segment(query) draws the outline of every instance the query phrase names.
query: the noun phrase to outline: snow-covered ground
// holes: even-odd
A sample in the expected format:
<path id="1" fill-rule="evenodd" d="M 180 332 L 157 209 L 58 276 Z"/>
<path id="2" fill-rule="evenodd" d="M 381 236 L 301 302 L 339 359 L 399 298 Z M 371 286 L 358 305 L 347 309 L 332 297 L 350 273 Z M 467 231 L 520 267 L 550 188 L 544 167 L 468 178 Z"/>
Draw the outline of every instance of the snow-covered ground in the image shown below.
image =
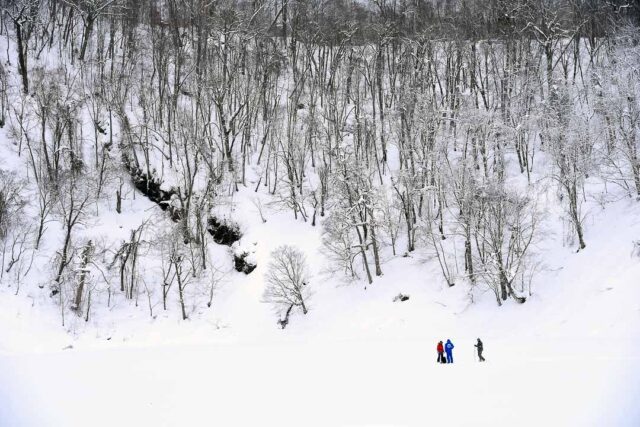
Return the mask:
<path id="1" fill-rule="evenodd" d="M 599 212 L 592 212 L 588 248 L 576 254 L 569 248 L 558 247 L 544 256 L 547 267 L 525 305 L 511 303 L 499 308 L 489 295 L 470 305 L 464 287 L 447 288 L 430 278 L 432 265 L 419 258 L 398 258 L 385 263 L 385 276 L 367 288 L 326 280 L 316 281 L 312 308 L 307 316 L 296 315 L 286 330 L 278 329 L 268 305 L 261 303 L 261 274 L 251 275 L 243 282 L 230 282 L 219 288 L 213 309 L 181 322 L 174 311 L 154 319 L 131 315 L 109 325 L 93 324 L 73 335 L 59 327 L 59 314 L 4 291 L 0 296 L 0 426 L 153 425 L 322 425 L 479 425 L 638 426 L 640 419 L 640 260 L 631 254 L 631 240 L 640 234 L 640 213 L 636 202 L 620 201 Z M 309 225 L 272 217 L 268 223 L 251 230 L 249 234 L 267 245 L 256 254 L 262 265 L 270 247 L 286 241 L 314 247 L 315 232 Z M 436 365 L 435 343 L 450 337 L 455 345 L 453 365 Z M 475 361 L 473 344 L 479 335 L 484 340 L 486 364 Z M 391 302 L 398 291 L 411 295 L 407 302 Z"/>
<path id="2" fill-rule="evenodd" d="M 632 253 L 634 241 L 640 240 L 640 206 L 633 200 L 612 201 L 603 211 L 590 197 L 586 217 L 587 248 L 577 254 L 574 246 L 564 246 L 558 205 L 551 190 L 544 190 L 548 233 L 535 246 L 543 267 L 525 304 L 519 305 L 510 300 L 498 308 L 491 291 L 460 284 L 450 288 L 443 283 L 438 265 L 422 247 L 407 257 L 391 257 L 388 248 L 384 251 L 383 276 L 365 288 L 363 281 L 346 282 L 341 275 L 324 274 L 325 259 L 320 252 L 322 230 L 269 207 L 270 197 L 254 192 L 256 173 L 250 173 L 248 188 L 242 188 L 219 213 L 242 224 L 244 247 L 255 248 L 256 270 L 249 276 L 233 271 L 228 248 L 211 243 L 210 252 L 222 275 L 210 308 L 200 299 L 188 307 L 190 319 L 182 321 L 174 294 L 165 313 L 159 303 L 157 274 L 145 276 L 156 265 L 140 265 L 141 276 L 152 277 L 155 295 L 153 316 L 149 316 L 144 294 L 134 301 L 115 295 L 107 308 L 105 290 L 96 291 L 96 308 L 88 322 L 69 314 L 62 328 L 59 309 L 49 296 L 52 257 L 62 241 L 58 223 L 51 223 L 30 279 L 15 296 L 16 285 L 5 279 L 0 290 L 0 426 L 315 426 L 434 426 L 640 426 L 640 257 Z M 313 296 L 308 314 L 295 313 L 285 331 L 278 327 L 273 309 L 262 301 L 265 270 L 272 250 L 285 243 L 302 248 L 311 264 Z M 109 241 L 104 246 L 112 249 L 146 218 L 160 231 L 173 226 L 162 211 L 126 184 L 122 215 L 106 202 L 94 205 L 101 214 L 92 214 L 78 231 L 78 241 L 91 238 Z M 20 175 L 25 169 L 5 133 L 0 140 L 0 168 Z M 436 342 L 450 337 L 455 345 L 453 366 L 436 364 Z M 478 336 L 484 340 L 486 363 L 476 362 L 473 344 Z M 252 202 L 255 197 L 264 197 L 266 224 Z M 392 302 L 399 291 L 411 297 L 407 302 Z M 194 285 L 188 292 L 203 292 Z"/>
<path id="3" fill-rule="evenodd" d="M 551 426 L 637 426 L 640 416 L 637 399 L 640 394 L 637 345 L 634 353 L 626 353 L 628 343 L 618 341 L 608 344 L 599 340 L 552 340 L 541 338 L 533 342 L 491 341 L 486 364 L 474 362 L 471 344 L 459 339 L 453 365 L 435 365 L 431 343 L 415 341 L 362 341 L 288 344 L 284 345 L 224 345 L 161 346 L 14 355 L 2 358 L 2 425 L 81 426 L 133 425 L 137 426 L 262 425 L 376 425 L 400 426 L 411 425 Z"/>

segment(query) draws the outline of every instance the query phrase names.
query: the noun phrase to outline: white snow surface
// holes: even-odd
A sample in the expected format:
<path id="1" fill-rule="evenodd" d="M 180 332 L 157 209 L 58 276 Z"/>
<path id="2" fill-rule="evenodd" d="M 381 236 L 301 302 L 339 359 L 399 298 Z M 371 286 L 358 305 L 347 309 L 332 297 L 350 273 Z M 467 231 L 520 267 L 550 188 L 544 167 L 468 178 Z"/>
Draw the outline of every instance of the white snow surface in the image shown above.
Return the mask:
<path id="1" fill-rule="evenodd" d="M 498 308 L 490 291 L 470 303 L 465 287 L 443 285 L 433 264 L 418 253 L 389 260 L 384 266 L 384 276 L 365 288 L 361 282 L 347 283 L 314 269 L 314 294 L 309 315 L 295 314 L 285 331 L 278 328 L 271 307 L 261 302 L 264 270 L 270 250 L 286 242 L 303 248 L 312 262 L 319 259 L 319 230 L 280 213 L 271 213 L 266 224 L 248 218 L 258 215 L 240 199 L 235 218 L 246 228 L 245 242 L 256 242 L 257 271 L 248 276 L 236 273 L 217 290 L 212 309 L 201 308 L 187 321 L 179 320 L 177 306 L 150 319 L 143 307 L 120 307 L 87 324 L 79 320 L 62 329 L 57 311 L 35 303 L 35 297 L 16 296 L 4 289 L 0 294 L 0 426 L 179 426 L 218 425 L 365 426 L 446 425 L 537 426 L 636 426 L 640 424 L 640 281 L 640 259 L 631 255 L 633 237 L 640 235 L 640 210 L 636 202 L 624 200 L 592 213 L 587 248 L 578 253 L 551 238 L 539 247 L 547 264 L 525 305 L 510 302 Z M 454 342 L 454 365 L 436 365 L 436 341 L 449 338 Z M 484 340 L 486 363 L 476 362 L 473 344 L 478 336 Z M 400 291 L 411 296 L 407 302 L 391 302 Z"/>

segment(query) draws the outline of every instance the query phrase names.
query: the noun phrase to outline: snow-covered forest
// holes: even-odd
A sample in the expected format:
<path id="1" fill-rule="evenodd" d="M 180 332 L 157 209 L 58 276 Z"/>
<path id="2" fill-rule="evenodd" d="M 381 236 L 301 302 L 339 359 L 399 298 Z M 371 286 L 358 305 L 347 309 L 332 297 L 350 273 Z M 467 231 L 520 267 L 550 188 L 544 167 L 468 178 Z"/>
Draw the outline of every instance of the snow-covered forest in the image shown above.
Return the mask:
<path id="1" fill-rule="evenodd" d="M 139 345 L 214 342 L 286 343 L 317 337 L 364 343 L 351 349 L 364 357 L 371 342 L 393 340 L 408 351 L 423 351 L 409 343 L 426 338 L 427 363 L 442 333 L 494 337 L 495 347 L 508 354 L 516 341 L 522 356 L 530 351 L 525 339 L 557 332 L 555 339 L 583 337 L 585 348 L 615 337 L 630 345 L 637 364 L 640 350 L 640 290 L 640 4 L 624 0 L 2 0 L 0 20 L 0 246 L 0 352 L 60 351 L 63 345 L 97 348 L 128 340 Z M 621 418 L 612 425 L 636 425 L 640 418 L 618 406 Z M 565 413 L 562 425 L 587 425 Z M 640 371 L 618 365 L 621 373 L 638 377 Z M 266 359 L 276 366 L 281 356 L 270 354 Z M 62 417 L 59 425 L 81 421 Z M 319 425 L 338 425 L 333 418 Z"/>

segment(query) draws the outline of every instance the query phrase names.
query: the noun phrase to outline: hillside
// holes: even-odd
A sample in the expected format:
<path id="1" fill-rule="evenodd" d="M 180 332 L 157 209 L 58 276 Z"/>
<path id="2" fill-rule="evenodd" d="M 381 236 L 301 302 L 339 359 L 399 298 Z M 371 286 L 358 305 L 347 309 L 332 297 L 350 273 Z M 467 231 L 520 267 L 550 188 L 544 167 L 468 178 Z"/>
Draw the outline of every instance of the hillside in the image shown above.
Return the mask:
<path id="1" fill-rule="evenodd" d="M 640 10 L 621 3 L 553 1 L 479 2 L 330 2 L 126 0 L 23 0 L 2 3 L 0 34 L 0 400 L 0 426 L 95 425 L 503 425 L 636 426 L 640 421 L 636 400 L 640 390 Z M 436 364 L 436 342 L 453 340 L 455 364 Z M 487 361 L 478 363 L 474 344 L 481 336 Z"/>

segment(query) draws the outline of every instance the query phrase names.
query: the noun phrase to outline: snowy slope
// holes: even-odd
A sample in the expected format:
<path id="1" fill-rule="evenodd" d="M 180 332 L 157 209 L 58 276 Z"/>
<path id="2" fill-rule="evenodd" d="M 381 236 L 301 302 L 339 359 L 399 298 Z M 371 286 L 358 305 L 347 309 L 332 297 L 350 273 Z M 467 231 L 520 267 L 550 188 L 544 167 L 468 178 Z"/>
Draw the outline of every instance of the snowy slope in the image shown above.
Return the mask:
<path id="1" fill-rule="evenodd" d="M 249 276 L 234 271 L 229 248 L 211 243 L 208 251 L 219 280 L 210 308 L 200 298 L 189 307 L 189 320 L 181 320 L 174 294 L 167 312 L 156 301 L 150 316 L 144 294 L 132 301 L 115 294 L 107 309 L 107 290 L 95 290 L 96 306 L 89 321 L 68 314 L 63 328 L 58 307 L 52 303 L 45 283 L 51 280 L 52 258 L 63 240 L 59 223 L 52 221 L 28 282 L 16 293 L 16 285 L 7 276 L 0 287 L 0 426 L 151 426 L 245 425 L 338 426 L 347 425 L 556 426 L 639 426 L 640 414 L 640 257 L 632 254 L 634 241 L 640 240 L 640 205 L 628 199 L 607 203 L 604 209 L 592 199 L 585 203 L 587 248 L 575 254 L 575 245 L 565 245 L 558 203 L 548 182 L 539 184 L 546 211 L 546 236 L 535 246 L 543 265 L 525 305 L 509 301 L 499 308 L 490 290 L 462 285 L 448 288 L 431 253 L 420 247 L 408 257 L 392 257 L 385 247 L 383 275 L 371 285 L 326 273 L 326 259 L 321 251 L 321 225 L 314 227 L 270 205 L 272 199 L 262 191 L 255 193 L 257 171 L 251 171 L 247 185 L 219 206 L 217 213 L 242 225 L 242 246 L 254 250 L 258 268 Z M 272 251 L 285 243 L 301 248 L 311 263 L 313 296 L 308 314 L 295 313 L 285 331 L 279 328 L 272 307 L 263 302 L 264 275 Z M 122 214 L 116 214 L 112 199 L 98 202 L 78 232 L 76 240 L 97 239 L 112 251 L 146 219 L 153 225 L 149 233 L 162 233 L 175 226 L 159 208 L 134 190 L 127 181 Z M 25 169 L 4 128 L 0 133 L 0 169 L 23 176 Z M 455 342 L 455 365 L 436 365 L 436 341 L 448 338 Z M 158 266 L 151 255 L 141 267 L 141 276 L 156 280 Z M 475 361 L 473 344 L 478 336 L 484 340 L 486 364 Z M 261 198 L 267 222 L 262 223 L 254 198 Z M 198 282 L 187 290 L 197 295 L 208 292 Z M 399 292 L 411 296 L 407 302 L 392 302 Z M 166 170 L 166 183 L 177 177 Z M 106 185 L 111 195 L 116 183 Z M 390 163 L 397 161 L 391 148 Z"/>
<path id="2" fill-rule="evenodd" d="M 213 310 L 203 311 L 198 319 L 181 322 L 174 316 L 120 318 L 109 326 L 91 325 L 85 332 L 68 336 L 58 325 L 58 315 L 3 292 L 0 299 L 2 400 L 1 425 L 203 425 L 430 425 L 441 422 L 451 425 L 490 425 L 635 426 L 640 420 L 637 398 L 640 394 L 640 259 L 631 255 L 633 237 L 640 235 L 640 210 L 635 202 L 622 200 L 594 213 L 589 229 L 589 246 L 578 254 L 552 240 L 544 248 L 547 268 L 526 304 L 497 307 L 489 294 L 471 305 L 463 288 L 448 288 L 435 279 L 435 266 L 420 257 L 395 259 L 385 264 L 385 276 L 371 286 L 346 285 L 318 274 L 311 311 L 306 317 L 296 316 L 285 331 L 278 329 L 268 305 L 261 303 L 261 270 L 243 280 L 230 281 L 219 288 Z M 319 246 L 317 230 L 306 224 L 273 214 L 265 225 L 254 222 L 246 236 L 259 242 L 257 253 L 259 265 L 263 265 L 270 249 L 284 242 L 297 244 L 310 251 Z M 454 366 L 435 365 L 435 342 L 448 336 L 456 345 Z M 484 339 L 487 364 L 474 361 L 473 344 L 477 335 Z M 398 291 L 411 295 L 409 302 L 391 302 Z"/>

